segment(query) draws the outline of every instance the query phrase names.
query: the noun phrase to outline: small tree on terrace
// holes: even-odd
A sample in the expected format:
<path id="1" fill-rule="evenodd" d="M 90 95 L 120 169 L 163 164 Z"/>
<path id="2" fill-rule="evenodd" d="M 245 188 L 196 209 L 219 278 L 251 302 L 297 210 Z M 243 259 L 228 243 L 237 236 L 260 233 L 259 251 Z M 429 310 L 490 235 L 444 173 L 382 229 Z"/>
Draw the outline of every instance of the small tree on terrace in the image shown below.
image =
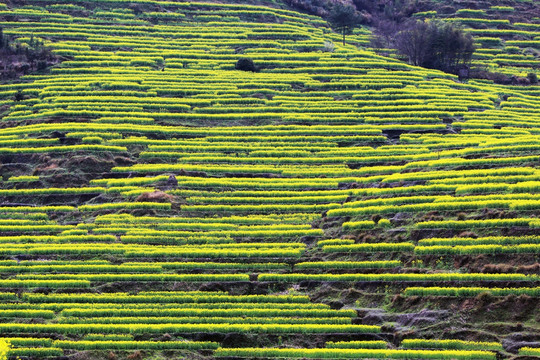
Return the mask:
<path id="1" fill-rule="evenodd" d="M 329 25 L 336 31 L 343 35 L 343 45 L 345 45 L 345 36 L 352 33 L 354 29 L 359 25 L 360 21 L 360 17 L 356 9 L 353 5 L 345 4 L 338 2 L 332 8 L 329 14 L 328 19 Z"/>

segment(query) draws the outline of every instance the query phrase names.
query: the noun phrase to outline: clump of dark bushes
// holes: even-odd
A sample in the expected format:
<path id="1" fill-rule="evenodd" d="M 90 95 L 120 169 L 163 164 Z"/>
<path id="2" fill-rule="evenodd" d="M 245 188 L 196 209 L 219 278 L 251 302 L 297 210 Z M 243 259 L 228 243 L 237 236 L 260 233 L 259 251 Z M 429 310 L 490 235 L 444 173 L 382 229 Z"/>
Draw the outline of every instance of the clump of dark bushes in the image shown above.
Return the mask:
<path id="1" fill-rule="evenodd" d="M 240 58 L 237 62 L 235 66 L 236 71 L 237 70 L 253 72 L 257 72 L 259 70 L 258 69 L 251 58 Z"/>

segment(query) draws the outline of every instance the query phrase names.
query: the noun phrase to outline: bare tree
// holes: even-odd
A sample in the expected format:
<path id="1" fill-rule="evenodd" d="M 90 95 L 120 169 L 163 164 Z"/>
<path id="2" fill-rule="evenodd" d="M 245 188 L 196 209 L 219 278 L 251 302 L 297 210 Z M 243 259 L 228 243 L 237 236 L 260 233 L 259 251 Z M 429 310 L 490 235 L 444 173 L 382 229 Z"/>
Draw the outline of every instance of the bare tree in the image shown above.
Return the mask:
<path id="1" fill-rule="evenodd" d="M 423 66 L 426 62 L 430 50 L 431 52 L 432 34 L 428 30 L 429 26 L 427 23 L 423 22 L 416 23 L 408 29 L 399 32 L 396 37 L 397 50 L 408 57 L 410 64 L 417 66 Z"/>
<path id="2" fill-rule="evenodd" d="M 461 67 L 469 65 L 475 48 L 474 48 L 472 36 L 452 24 L 438 21 L 431 21 L 427 22 L 419 21 L 414 23 L 398 33 L 395 46 L 397 50 L 408 58 L 411 64 L 424 67 L 438 69 L 446 72 L 457 73 Z"/>

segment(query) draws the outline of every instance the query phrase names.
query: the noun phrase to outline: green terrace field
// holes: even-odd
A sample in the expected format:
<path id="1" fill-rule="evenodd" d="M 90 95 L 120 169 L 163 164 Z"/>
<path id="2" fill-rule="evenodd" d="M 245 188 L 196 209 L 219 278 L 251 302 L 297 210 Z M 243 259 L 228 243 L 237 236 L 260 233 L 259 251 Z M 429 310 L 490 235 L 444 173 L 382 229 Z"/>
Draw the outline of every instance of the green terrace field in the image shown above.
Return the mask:
<path id="1" fill-rule="evenodd" d="M 473 36 L 477 47 L 473 57 L 472 66 L 477 68 L 504 74 L 511 77 L 521 77 L 526 78 L 529 73 L 539 74 L 540 64 L 540 20 L 531 16 L 538 10 L 538 3 L 534 0 L 512 0 L 503 2 L 483 1 L 477 1 L 469 3 L 450 2 L 455 8 L 451 10 L 447 8 L 416 13 L 412 15 L 419 19 L 441 18 L 447 21 L 464 26 Z"/>
<path id="2" fill-rule="evenodd" d="M 0 359 L 257 359 L 531 359 L 540 355 L 540 85 L 499 85 L 486 80 L 459 81 L 455 75 L 413 66 L 369 49 L 370 29 L 357 29 L 344 46 L 322 18 L 293 11 L 276 1 L 247 4 L 142 0 L 32 0 L 0 4 L 0 27 L 22 47 L 41 39 L 62 62 L 58 65 L 0 85 Z M 538 48 L 539 22 L 506 25 L 525 40 L 503 40 L 507 30 L 491 31 L 495 15 L 511 11 L 495 4 L 488 12 L 461 12 L 448 20 L 483 24 L 481 31 L 471 30 L 484 47 L 477 49 L 475 62 L 502 67 L 509 73 L 538 71 L 538 60 L 523 48 Z M 259 72 L 235 70 L 237 60 L 251 57 Z"/>

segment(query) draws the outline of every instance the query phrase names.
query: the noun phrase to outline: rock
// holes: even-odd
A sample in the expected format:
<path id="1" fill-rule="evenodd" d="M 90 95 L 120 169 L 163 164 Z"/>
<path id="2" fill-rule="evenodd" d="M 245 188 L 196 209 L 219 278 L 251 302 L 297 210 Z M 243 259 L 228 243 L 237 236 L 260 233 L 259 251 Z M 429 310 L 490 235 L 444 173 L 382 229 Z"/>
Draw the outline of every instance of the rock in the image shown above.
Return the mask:
<path id="1" fill-rule="evenodd" d="M 65 133 L 63 133 L 58 131 L 54 131 L 51 133 L 51 137 L 54 138 L 56 138 L 61 139 L 65 137 Z"/>
<path id="2" fill-rule="evenodd" d="M 175 189 L 178 187 L 178 181 L 174 175 L 170 175 L 167 181 L 167 184 L 170 188 Z"/>
<path id="3" fill-rule="evenodd" d="M 368 313 L 362 318 L 362 323 L 369 325 L 379 325 L 385 322 L 385 315 L 383 311 L 379 311 L 375 310 Z"/>
<path id="4" fill-rule="evenodd" d="M 419 312 L 415 313 L 402 314 L 396 317 L 396 322 L 405 326 L 411 326 L 422 325 L 439 322 L 441 320 L 448 317 L 450 314 L 450 312 L 445 310 L 430 310 L 424 309 Z"/>
<path id="5" fill-rule="evenodd" d="M 127 157 L 123 156 L 117 156 L 113 158 L 114 162 L 117 166 L 128 166 L 136 164 L 137 162 Z"/>
<path id="6" fill-rule="evenodd" d="M 359 187 L 357 183 L 355 182 L 351 183 L 340 183 L 338 184 L 338 188 L 339 190 L 343 190 L 354 189 Z"/>
<path id="7" fill-rule="evenodd" d="M 380 324 L 393 320 L 390 318 L 394 315 L 390 314 L 387 314 L 384 309 L 374 308 L 362 308 L 357 310 L 358 316 L 363 323 L 371 325 L 382 325 Z"/>
<path id="8" fill-rule="evenodd" d="M 160 202 L 169 203 L 174 201 L 174 196 L 170 195 L 161 191 L 156 191 L 152 192 L 147 192 L 143 193 L 136 198 L 135 201 L 146 202 Z"/>
<path id="9" fill-rule="evenodd" d="M 335 300 L 337 301 L 332 301 L 327 304 L 333 309 L 338 310 L 344 307 L 344 303 L 340 301 Z"/>
<path id="10" fill-rule="evenodd" d="M 114 165 L 113 161 L 102 158 L 92 155 L 76 155 L 71 157 L 64 163 L 64 167 L 70 172 L 77 172 L 97 174 L 110 171 L 110 170 Z"/>
<path id="11" fill-rule="evenodd" d="M 173 338 L 170 334 L 166 333 L 164 334 L 160 337 L 160 341 L 169 341 L 173 340 Z"/>
<path id="12" fill-rule="evenodd" d="M 520 348 L 525 347 L 540 347 L 540 342 L 532 341 L 514 341 L 510 339 L 504 339 L 502 343 L 504 349 L 509 352 L 513 353 L 517 353 Z"/>
<path id="13" fill-rule="evenodd" d="M 314 243 L 317 241 L 317 238 L 314 236 L 307 235 L 300 238 L 300 240 L 301 242 L 306 244 L 307 245 Z"/>
<path id="14" fill-rule="evenodd" d="M 399 228 L 390 229 L 386 231 L 389 234 L 394 234 L 405 233 L 409 231 L 407 229 L 403 227 L 399 227 Z"/>
<path id="15" fill-rule="evenodd" d="M 412 215 L 408 213 L 398 212 L 393 217 L 389 219 L 393 225 L 403 225 L 407 223 L 411 220 L 412 216 Z"/>
<path id="16" fill-rule="evenodd" d="M 336 227 L 341 227 L 342 225 L 342 223 L 338 221 L 329 221 L 331 222 L 326 222 L 322 224 L 322 229 L 326 229 Z"/>

